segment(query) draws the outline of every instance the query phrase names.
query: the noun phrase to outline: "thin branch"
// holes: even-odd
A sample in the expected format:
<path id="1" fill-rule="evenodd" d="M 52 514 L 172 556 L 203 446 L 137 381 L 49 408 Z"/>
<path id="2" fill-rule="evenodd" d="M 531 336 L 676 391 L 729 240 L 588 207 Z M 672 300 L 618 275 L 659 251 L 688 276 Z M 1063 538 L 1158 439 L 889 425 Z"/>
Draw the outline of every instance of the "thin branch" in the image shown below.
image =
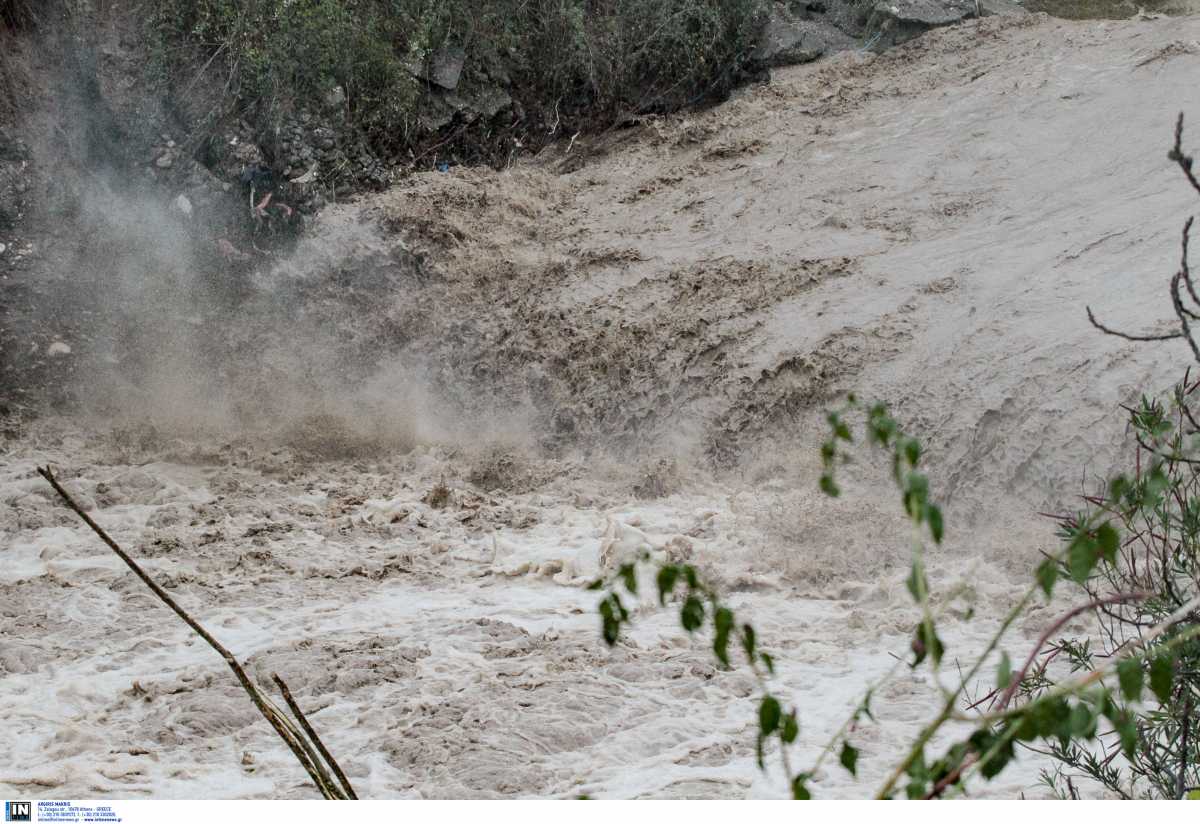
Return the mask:
<path id="1" fill-rule="evenodd" d="M 1190 347 L 1196 360 L 1200 363 L 1200 349 L 1192 335 L 1190 326 L 1182 302 L 1180 294 L 1180 284 L 1183 279 L 1183 271 L 1174 274 L 1171 283 L 1171 296 L 1183 335 Z"/>
<path id="2" fill-rule="evenodd" d="M 359 800 L 346 776 L 334 757 L 327 749 L 292 695 L 285 682 L 276 673 L 272 673 L 272 678 L 280 690 L 286 702 L 308 736 L 337 777 L 348 798 L 354 800 Z"/>
<path id="3" fill-rule="evenodd" d="M 305 751 L 304 743 L 299 733 L 275 706 L 271 704 L 253 684 L 237 659 L 146 573 L 75 501 L 60 484 L 48 467 L 38 467 L 37 472 L 46 480 L 63 500 L 142 581 L 161 601 L 173 611 L 198 635 L 223 658 L 253 703 L 293 753 L 326 798 L 335 799 L 343 797 L 320 763 L 315 763 Z"/>
<path id="4" fill-rule="evenodd" d="M 938 782 L 931 791 L 924 796 L 923 800 L 931 800 L 940 797 L 948 787 L 958 781 L 963 771 L 973 765 L 978 759 L 979 755 L 973 751 L 964 757 L 959 765 Z"/>
<path id="5" fill-rule="evenodd" d="M 1071 620 L 1082 613 L 1104 606 L 1149 598 L 1153 594 L 1146 592 L 1124 593 L 1093 601 L 1076 607 L 1066 613 L 1042 633 L 1020 670 L 1014 674 L 1010 683 L 995 705 L 993 711 L 1003 711 L 1015 695 L 1026 674 L 1047 641 Z"/>
<path id="6" fill-rule="evenodd" d="M 1182 728 L 1180 752 L 1180 762 L 1176 785 L 1176 800 L 1182 800 L 1185 796 L 1185 787 L 1189 753 L 1188 749 L 1192 707 L 1192 699 L 1190 694 L 1186 701 L 1182 721 Z"/>
<path id="7" fill-rule="evenodd" d="M 1200 183 L 1193 171 L 1193 157 L 1182 152 L 1183 113 L 1181 112 L 1177 120 L 1174 145 L 1168 153 L 1168 159 L 1178 164 L 1193 187 L 1200 194 Z"/>
<path id="8" fill-rule="evenodd" d="M 1183 337 L 1182 333 L 1178 332 L 1156 335 L 1134 335 L 1118 331 L 1099 322 L 1095 317 L 1090 307 L 1086 307 L 1088 318 L 1092 325 L 1104 333 L 1110 335 L 1137 342 L 1152 342 L 1169 340 Z"/>
<path id="9" fill-rule="evenodd" d="M 1191 278 L 1188 259 L 1190 232 L 1194 222 L 1194 217 L 1189 216 L 1184 225 L 1181 240 L 1181 271 L 1189 294 L 1195 303 L 1200 307 L 1200 300 Z M 1195 319 L 1196 314 L 1189 312 L 1189 316 Z"/>

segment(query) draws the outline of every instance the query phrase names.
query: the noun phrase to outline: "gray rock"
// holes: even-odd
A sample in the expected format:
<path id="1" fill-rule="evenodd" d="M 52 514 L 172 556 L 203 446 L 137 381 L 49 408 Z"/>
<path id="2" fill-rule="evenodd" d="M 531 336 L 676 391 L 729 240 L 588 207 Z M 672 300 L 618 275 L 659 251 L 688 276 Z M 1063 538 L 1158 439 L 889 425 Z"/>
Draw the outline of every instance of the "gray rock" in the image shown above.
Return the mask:
<path id="1" fill-rule="evenodd" d="M 490 87 L 482 90 L 475 95 L 471 102 L 473 107 L 484 117 L 490 119 L 511 106 L 513 102 L 511 96 L 501 87 Z"/>
<path id="2" fill-rule="evenodd" d="M 866 27 L 871 37 L 873 48 L 879 51 L 910 40 L 931 29 L 957 23 L 977 16 L 977 0 L 878 0 L 872 8 Z M 1025 9 L 1011 0 L 979 0 L 978 10 L 984 16 L 1000 14 L 1018 15 L 1027 13 Z"/>
<path id="3" fill-rule="evenodd" d="M 434 53 L 430 61 L 428 80 L 433 84 L 448 90 L 455 90 L 459 84 L 466 59 L 466 51 L 460 47 L 454 46 L 445 46 Z"/>
<path id="4" fill-rule="evenodd" d="M 169 152 L 165 152 L 159 156 L 155 163 L 156 166 L 161 169 L 167 169 L 171 168 L 174 162 L 174 156 Z"/>
<path id="5" fill-rule="evenodd" d="M 776 67 L 810 62 L 828 53 L 853 48 L 856 44 L 854 39 L 830 23 L 820 20 L 800 18 L 781 5 L 776 5 L 772 10 L 752 57 L 757 64 L 768 67 Z"/>

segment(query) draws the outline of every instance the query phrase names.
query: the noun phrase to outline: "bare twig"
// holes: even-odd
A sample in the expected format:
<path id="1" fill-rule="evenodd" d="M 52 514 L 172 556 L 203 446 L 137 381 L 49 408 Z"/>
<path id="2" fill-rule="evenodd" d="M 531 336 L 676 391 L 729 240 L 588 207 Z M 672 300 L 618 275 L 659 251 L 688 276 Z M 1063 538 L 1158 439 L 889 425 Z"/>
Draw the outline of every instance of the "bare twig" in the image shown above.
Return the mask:
<path id="1" fill-rule="evenodd" d="M 1097 600 L 1075 607 L 1062 616 L 1042 633 L 1020 670 L 1015 673 L 1005 691 L 1000 697 L 993 708 L 995 712 L 1003 711 L 1015 695 L 1030 667 L 1047 641 L 1072 619 L 1081 614 L 1103 606 L 1137 600 L 1142 600 L 1151 597 L 1152 593 L 1144 592 L 1124 593 Z"/>
<path id="2" fill-rule="evenodd" d="M 1182 728 L 1180 752 L 1180 762 L 1176 784 L 1176 799 L 1180 800 L 1185 797 L 1186 787 L 1185 787 L 1189 753 L 1188 749 L 1192 707 L 1192 699 L 1190 695 L 1186 702 L 1182 719 Z"/>
<path id="3" fill-rule="evenodd" d="M 1183 306 L 1180 291 L 1180 284 L 1185 274 L 1181 271 L 1174 275 L 1171 282 L 1171 295 L 1174 307 L 1181 326 L 1182 335 L 1187 341 L 1196 360 L 1200 363 L 1200 348 L 1192 335 L 1190 325 Z"/>
<path id="4" fill-rule="evenodd" d="M 75 512 L 163 603 L 178 615 L 184 622 L 224 659 L 251 700 L 299 761 L 326 799 L 343 799 L 348 798 L 333 782 L 325 767 L 315 755 L 302 735 L 282 712 L 270 702 L 252 682 L 236 657 L 188 613 L 164 590 L 84 511 L 61 485 L 48 467 L 38 467 L 38 472 L 51 486 L 71 510 Z M 296 712 L 306 730 L 312 729 L 297 708 Z M 291 696 L 285 686 L 277 679 L 287 699 Z M 345 781 L 340 769 L 333 765 L 341 780 Z M 318 743 L 319 750 L 326 752 L 324 747 Z"/>
<path id="5" fill-rule="evenodd" d="M 277 674 L 273 673 L 272 677 L 288 705 L 308 736 L 337 777 L 348 798 L 354 800 L 358 798 L 347 778 L 334 757 L 327 749 L 293 697 L 285 682 Z"/>
<path id="6" fill-rule="evenodd" d="M 1173 147 L 1168 153 L 1168 159 L 1178 164 L 1193 187 L 1200 194 L 1200 183 L 1193 171 L 1193 157 L 1182 153 L 1183 112 L 1181 112 L 1177 120 L 1175 132 L 1175 139 Z"/>
<path id="7" fill-rule="evenodd" d="M 1155 335 L 1135 335 L 1121 332 L 1105 325 L 1099 322 L 1095 317 L 1090 307 L 1086 307 L 1088 318 L 1092 325 L 1106 334 L 1137 342 L 1150 342 L 1170 340 L 1183 337 L 1182 333 L 1178 332 Z"/>

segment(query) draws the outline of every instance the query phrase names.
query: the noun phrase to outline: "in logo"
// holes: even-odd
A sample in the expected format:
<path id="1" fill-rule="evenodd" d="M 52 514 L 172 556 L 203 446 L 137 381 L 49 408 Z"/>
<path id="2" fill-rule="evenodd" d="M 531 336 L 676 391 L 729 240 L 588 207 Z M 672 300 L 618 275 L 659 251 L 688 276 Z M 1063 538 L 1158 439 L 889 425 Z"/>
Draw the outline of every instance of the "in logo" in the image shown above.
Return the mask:
<path id="1" fill-rule="evenodd" d="M 9 801 L 5 803 L 5 822 L 32 822 L 32 817 L 31 812 L 32 806 L 31 802 L 17 802 Z"/>

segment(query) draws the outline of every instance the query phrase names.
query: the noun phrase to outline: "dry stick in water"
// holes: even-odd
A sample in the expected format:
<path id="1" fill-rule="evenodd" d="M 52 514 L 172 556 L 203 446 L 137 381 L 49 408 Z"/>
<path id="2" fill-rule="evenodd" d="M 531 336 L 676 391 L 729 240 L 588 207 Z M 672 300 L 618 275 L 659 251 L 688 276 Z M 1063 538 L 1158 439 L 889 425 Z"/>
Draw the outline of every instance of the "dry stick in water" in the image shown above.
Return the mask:
<path id="1" fill-rule="evenodd" d="M 66 503 L 150 589 L 156 596 L 174 612 L 224 659 L 251 700 L 299 761 L 326 799 L 357 799 L 341 768 L 321 742 L 278 675 L 273 677 L 302 726 L 338 777 L 343 789 L 336 787 L 325 766 L 309 744 L 286 716 L 255 687 L 236 658 L 194 619 L 139 566 L 74 500 L 58 482 L 48 467 L 39 467 L 37 471 Z"/>
<path id="2" fill-rule="evenodd" d="M 357 801 L 357 796 L 344 773 L 330 752 L 326 748 L 316 732 L 311 726 L 286 684 L 277 674 L 273 673 L 272 677 L 289 707 L 314 745 L 333 770 L 348 798 Z"/>

